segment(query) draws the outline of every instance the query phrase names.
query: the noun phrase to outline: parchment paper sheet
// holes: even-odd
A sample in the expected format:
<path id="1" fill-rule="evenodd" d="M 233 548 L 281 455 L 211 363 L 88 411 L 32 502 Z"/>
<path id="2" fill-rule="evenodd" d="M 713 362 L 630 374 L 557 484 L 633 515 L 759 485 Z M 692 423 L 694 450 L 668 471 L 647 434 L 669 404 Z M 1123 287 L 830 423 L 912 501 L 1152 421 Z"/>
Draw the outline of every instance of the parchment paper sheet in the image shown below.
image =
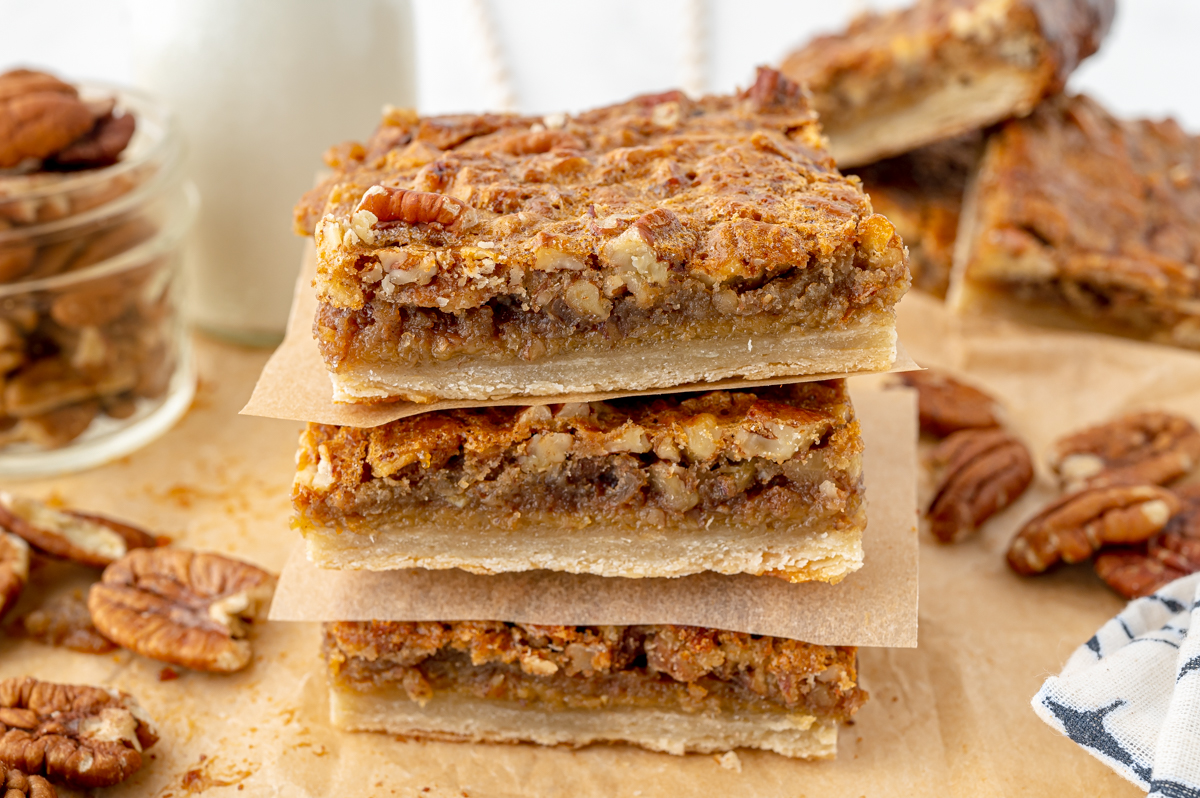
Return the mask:
<path id="1" fill-rule="evenodd" d="M 241 413 L 271 418 L 363 427 L 372 427 L 415 414 L 434 410 L 497 405 L 528 405 L 596 401 L 624 396 L 647 395 L 725 388 L 765 386 L 850 376 L 843 373 L 835 373 L 757 380 L 734 379 L 642 391 L 621 391 L 539 397 L 513 397 L 497 400 L 450 400 L 419 404 L 402 401 L 371 405 L 336 404 L 332 399 L 332 385 L 312 335 L 312 323 L 317 306 L 315 291 L 311 284 L 316 274 L 315 250 L 310 242 L 306 247 L 303 266 L 297 284 L 285 339 L 266 364 L 249 400 Z M 918 367 L 899 343 L 891 372 L 911 371 Z"/>
<path id="2" fill-rule="evenodd" d="M 1056 798 L 1134 798 L 1142 793 L 1036 719 L 1028 703 L 1044 679 L 1123 604 L 1082 565 L 1030 580 L 1014 576 L 1003 563 L 1003 550 L 1016 527 L 1053 494 L 1041 478 L 1035 489 L 971 540 L 945 547 L 920 533 L 920 646 L 915 649 L 860 649 L 860 668 L 871 699 L 842 734 L 836 762 L 800 763 L 770 754 L 740 752 L 741 772 L 723 768 L 710 756 L 673 757 L 614 746 L 571 751 L 530 747 L 403 742 L 384 735 L 349 735 L 328 728 L 316 625 L 274 622 L 254 631 L 255 661 L 245 673 L 224 677 L 185 673 L 176 681 L 158 682 L 159 665 L 125 653 L 96 657 L 0 637 L 0 676 L 22 675 L 114 685 L 136 694 L 160 725 L 164 740 L 150 752 L 155 758 L 125 786 L 96 792 L 97 798 L 188 796 L 207 786 L 206 798 L 262 796 L 621 796 L 872 796 L 1044 796 Z M 36 495 L 58 494 L 80 506 L 117 514 L 172 535 L 189 546 L 227 551 L 279 571 L 296 541 L 286 522 L 298 424 L 237 415 L 267 355 L 200 340 L 198 344 L 202 382 L 197 402 L 177 428 L 148 448 L 109 466 L 65 478 L 2 485 Z M 1060 433 L 1125 409 L 1160 406 L 1200 417 L 1200 356 L 1146 345 L 1063 333 L 1018 332 L 960 338 L 936 302 L 912 293 L 901 303 L 901 335 L 919 363 L 954 367 L 1003 399 L 1017 429 L 1039 453 Z M 17 613 L 45 597 L 44 568 Z M 188 770 L 196 771 L 189 791 L 182 786 Z"/>
<path id="3" fill-rule="evenodd" d="M 821 583 L 792 584 L 767 576 L 703 574 L 673 579 L 622 579 L 541 571 L 480 576 L 457 570 L 372 572 L 321 570 L 309 563 L 299 544 L 284 570 L 271 611 L 272 621 L 382 620 L 497 620 L 569 625 L 679 623 L 797 639 L 828 645 L 916 646 L 917 638 L 917 558 L 915 469 L 916 427 L 913 391 L 851 391 L 865 442 L 864 467 L 868 507 L 868 528 L 864 536 L 864 566 L 835 586 Z"/>

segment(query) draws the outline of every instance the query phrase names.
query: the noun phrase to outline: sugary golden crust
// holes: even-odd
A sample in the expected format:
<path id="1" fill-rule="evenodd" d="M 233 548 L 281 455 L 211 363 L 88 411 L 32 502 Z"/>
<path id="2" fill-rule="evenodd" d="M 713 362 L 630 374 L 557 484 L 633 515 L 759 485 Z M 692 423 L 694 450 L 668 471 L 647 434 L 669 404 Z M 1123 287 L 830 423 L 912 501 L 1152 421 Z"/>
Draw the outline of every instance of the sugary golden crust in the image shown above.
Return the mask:
<path id="1" fill-rule="evenodd" d="M 1200 280 L 1200 138 L 1186 134 L 1174 121 L 1117 120 L 1089 97 L 1059 97 L 1044 104 L 1027 119 L 1011 122 L 990 138 L 977 181 L 971 241 L 964 272 L 967 283 L 1005 292 L 1010 298 L 1062 308 L 1081 321 L 1098 324 L 1117 332 L 1200 348 L 1200 313 L 1196 312 Z"/>
<path id="2" fill-rule="evenodd" d="M 702 527 L 709 513 L 788 517 L 801 504 L 810 513 L 815 506 L 856 504 L 861 487 L 861 437 L 843 381 L 757 389 L 621 399 L 602 403 L 451 410 L 420 414 L 369 429 L 310 424 L 302 437 L 292 499 L 299 519 L 325 526 L 356 529 L 360 519 L 393 515 L 401 507 L 477 509 L 514 525 L 543 512 L 598 514 L 611 521 L 649 511 L 658 524 L 681 521 L 691 510 Z"/>
<path id="3" fill-rule="evenodd" d="M 849 718 L 867 698 L 857 685 L 856 648 L 815 645 L 797 641 L 696 627 L 665 625 L 625 626 L 552 626 L 495 622 L 374 622 L 334 622 L 324 625 L 325 653 L 333 677 L 366 686 L 389 682 L 401 683 L 415 700 L 429 697 L 437 690 L 462 689 L 485 673 L 490 699 L 516 698 L 505 694 L 505 680 L 533 685 L 541 701 L 570 707 L 586 694 L 594 706 L 597 693 L 607 693 L 613 705 L 634 705 L 690 696 L 699 705 L 708 693 L 756 705 L 763 702 L 790 709 L 802 708 L 839 721 Z"/>
<path id="4" fill-rule="evenodd" d="M 974 133 L 929 145 L 906 154 L 854 169 L 871 199 L 874 209 L 888 218 L 894 225 L 909 249 L 913 286 L 943 298 L 948 288 L 963 197 L 968 179 L 973 172 L 983 147 L 983 135 Z"/>
<path id="5" fill-rule="evenodd" d="M 679 92 L 648 96 L 578 115 L 537 118 L 490 116 L 427 118 L 393 112 L 367 145 L 343 147 L 331 156 L 340 171 L 302 201 L 296 213 L 301 231 L 314 233 L 318 252 L 317 290 L 322 306 L 314 329 L 327 364 L 335 373 L 347 362 L 443 363 L 456 356 L 517 358 L 529 362 L 583 346 L 604 349 L 672 327 L 700 338 L 728 333 L 749 317 L 769 316 L 780 324 L 839 328 L 873 314 L 888 314 L 909 285 L 902 243 L 887 220 L 874 214 L 857 181 L 839 175 L 825 150 L 815 117 L 798 87 L 771 70 L 762 70 L 754 86 L 739 95 L 692 100 Z M 411 220 L 385 221 L 359 206 L 373 187 L 427 193 L 366 206 L 412 211 Z M 821 308 L 805 306 L 804 288 L 833 295 Z M 466 205 L 433 207 L 444 194 Z M 782 280 L 783 290 L 754 292 Z"/>
<path id="6" fill-rule="evenodd" d="M 785 59 L 781 71 L 813 92 L 813 105 L 827 129 L 839 128 L 858 112 L 899 101 L 905 94 L 944 82 L 957 67 L 967 64 L 1012 66 L 1038 76 L 1044 97 L 1061 90 L 1068 76 L 1083 59 L 1095 52 L 1111 24 L 1115 11 L 1115 0 L 920 0 L 907 8 L 886 12 L 867 12 L 856 18 L 844 32 L 818 37 Z"/>

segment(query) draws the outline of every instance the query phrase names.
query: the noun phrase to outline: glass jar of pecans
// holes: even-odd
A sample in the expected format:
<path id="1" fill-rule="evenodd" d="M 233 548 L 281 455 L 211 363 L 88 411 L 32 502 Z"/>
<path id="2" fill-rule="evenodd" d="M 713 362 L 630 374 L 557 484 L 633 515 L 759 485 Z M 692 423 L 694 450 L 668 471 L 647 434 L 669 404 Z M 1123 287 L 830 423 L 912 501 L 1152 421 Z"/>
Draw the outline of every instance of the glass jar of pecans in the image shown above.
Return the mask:
<path id="1" fill-rule="evenodd" d="M 181 140 L 172 114 L 149 98 L 132 90 L 98 85 L 66 86 L 96 114 L 90 154 L 101 160 L 69 160 L 79 144 L 48 156 L 40 153 L 0 172 L 0 477 L 39 476 L 91 467 L 137 449 L 169 428 L 189 407 L 196 385 L 187 340 L 177 307 L 176 286 L 185 238 L 199 206 L 196 190 L 180 180 Z M 119 154 L 103 148 L 116 140 L 103 125 L 128 117 Z"/>

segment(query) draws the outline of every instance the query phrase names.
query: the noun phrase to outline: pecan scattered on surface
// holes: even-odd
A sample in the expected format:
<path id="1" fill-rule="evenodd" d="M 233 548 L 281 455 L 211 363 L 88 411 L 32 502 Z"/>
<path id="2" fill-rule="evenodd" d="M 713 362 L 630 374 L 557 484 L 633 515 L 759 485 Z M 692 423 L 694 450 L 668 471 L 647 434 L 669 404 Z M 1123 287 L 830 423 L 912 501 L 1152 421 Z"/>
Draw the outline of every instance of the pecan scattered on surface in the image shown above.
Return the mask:
<path id="1" fill-rule="evenodd" d="M 932 455 L 935 472 L 941 474 L 935 495 L 927 512 L 933 534 L 942 542 L 953 542 L 978 528 L 989 518 L 1012 503 L 1027 489 L 1034 475 L 1030 453 L 1021 442 L 1001 429 L 968 429 L 956 432 L 941 442 Z"/>
<path id="2" fill-rule="evenodd" d="M 3 798 L 57 798 L 57 790 L 41 776 L 30 776 L 15 768 L 11 768 L 0 762 L 0 786 L 3 790 Z"/>
<path id="3" fill-rule="evenodd" d="M 246 622 L 263 616 L 274 589 L 274 577 L 253 565 L 218 555 L 168 547 L 136 550 L 106 568 L 101 582 L 91 587 L 87 603 L 97 630 L 117 644 L 150 658 L 198 670 L 232 672 L 244 668 L 252 658 Z"/>
<path id="4" fill-rule="evenodd" d="M 1180 500 L 1170 491 L 1154 485 L 1113 485 L 1086 489 L 1062 497 L 1033 518 L 1019 532 L 1008 549 L 1007 560 L 1013 570 L 1025 576 L 1042 573 L 1060 561 L 1074 564 L 1088 559 L 1105 545 L 1126 546 L 1145 542 L 1165 527 L 1168 521 L 1181 507 Z"/>
<path id="5" fill-rule="evenodd" d="M 905 372 L 897 376 L 900 382 L 917 390 L 920 428 L 923 433 L 943 437 L 960 430 L 993 428 L 1000 425 L 995 412 L 996 402 L 992 397 L 981 391 L 934 370 Z"/>
<path id="6" fill-rule="evenodd" d="M 28 544 L 22 539 L 8 532 L 0 531 L 0 617 L 7 613 L 15 604 L 28 580 L 30 557 Z"/>
<path id="7" fill-rule="evenodd" d="M 117 646 L 99 633 L 93 624 L 81 590 L 50 601 L 15 621 L 9 628 L 9 633 L 15 636 L 22 636 L 46 645 L 61 647 L 82 653 L 103 654 L 115 650 Z"/>
<path id="8" fill-rule="evenodd" d="M 1094 426 L 1059 440 L 1049 452 L 1049 464 L 1069 491 L 1086 485 L 1095 486 L 1121 483 L 1132 484 L 1166 484 L 1187 474 L 1200 462 L 1200 431 L 1186 418 L 1159 411 L 1150 411 L 1129 414 L 1100 425 Z"/>
<path id="9" fill-rule="evenodd" d="M 158 742 L 157 732 L 135 700 L 127 694 L 98 687 L 49 683 L 26 677 L 0 680 L 0 762 L 29 774 L 37 774 L 82 789 L 111 786 L 124 780 L 143 765 L 143 750 Z"/>
<path id="10" fill-rule="evenodd" d="M 375 216 L 378 224 L 390 222 L 401 222 L 411 224 L 433 224 L 448 225 L 456 221 L 467 206 L 458 199 L 441 194 L 380 186 L 374 186 L 365 193 L 355 211 L 368 211 Z"/>
<path id="11" fill-rule="evenodd" d="M 133 549 L 156 546 L 156 540 L 144 530 L 100 515 L 70 510 L 59 510 L 31 498 L 0 492 L 0 527 L 22 538 L 36 549 L 50 555 L 92 567 L 103 568 Z"/>
<path id="12" fill-rule="evenodd" d="M 1162 533 L 1151 539 L 1146 547 L 1106 550 L 1099 553 L 1095 561 L 1095 571 L 1118 594 L 1130 599 L 1149 595 L 1172 581 L 1200 570 L 1200 485 L 1192 484 L 1174 491 L 1183 504 L 1182 509 L 1171 518 Z"/>

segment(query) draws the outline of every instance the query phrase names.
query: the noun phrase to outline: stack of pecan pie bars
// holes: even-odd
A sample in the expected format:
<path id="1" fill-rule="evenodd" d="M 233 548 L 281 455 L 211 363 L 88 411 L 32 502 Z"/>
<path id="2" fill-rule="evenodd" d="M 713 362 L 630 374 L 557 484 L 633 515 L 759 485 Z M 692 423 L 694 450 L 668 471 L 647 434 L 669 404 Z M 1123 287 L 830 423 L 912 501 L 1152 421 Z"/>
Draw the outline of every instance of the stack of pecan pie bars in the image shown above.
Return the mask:
<path id="1" fill-rule="evenodd" d="M 865 516 L 860 428 L 843 380 L 817 376 L 885 371 L 896 359 L 894 306 L 910 285 L 907 256 L 892 224 L 874 212 L 858 183 L 837 171 L 802 88 L 765 68 L 749 90 L 695 100 L 673 91 L 571 116 L 469 115 L 425 118 L 391 108 L 368 143 L 337 146 L 326 155 L 335 173 L 300 202 L 296 221 L 317 247 L 315 338 L 340 403 L 407 402 L 420 411 L 370 429 L 312 423 L 302 432 L 293 491 L 294 517 L 312 562 L 325 569 L 458 569 L 484 575 L 545 570 L 612 579 L 671 578 L 713 573 L 836 583 L 862 566 Z M 324 639 L 335 725 L 425 738 L 577 745 L 616 740 L 676 753 L 754 747 L 800 757 L 827 757 L 835 752 L 837 728 L 867 697 L 857 684 L 856 649 L 683 625 L 557 626 L 452 619 L 445 622 L 350 621 L 325 624 Z"/>

